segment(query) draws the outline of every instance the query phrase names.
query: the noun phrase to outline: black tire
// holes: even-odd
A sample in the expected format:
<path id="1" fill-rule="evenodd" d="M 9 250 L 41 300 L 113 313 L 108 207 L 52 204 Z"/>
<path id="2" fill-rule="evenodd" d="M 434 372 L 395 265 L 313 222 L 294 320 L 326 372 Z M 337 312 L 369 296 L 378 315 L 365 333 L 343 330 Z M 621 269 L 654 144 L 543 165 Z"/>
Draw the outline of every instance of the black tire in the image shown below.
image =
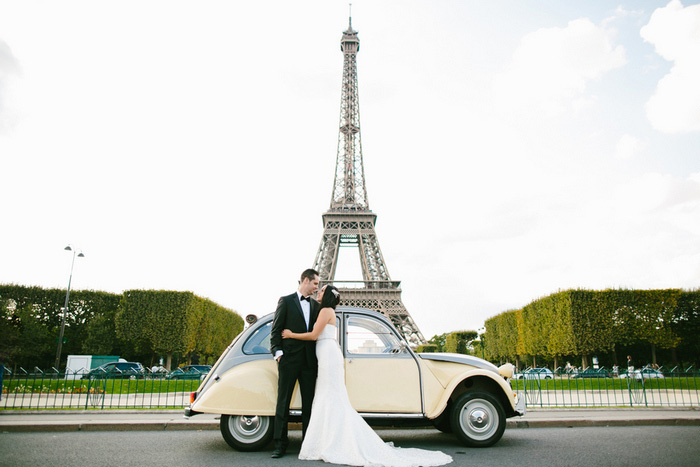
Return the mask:
<path id="1" fill-rule="evenodd" d="M 220 430 L 225 441 L 233 448 L 239 451 L 257 451 L 269 444 L 273 437 L 273 428 L 274 426 L 273 417 L 265 416 L 222 415 L 220 421 Z"/>
<path id="2" fill-rule="evenodd" d="M 451 425 L 454 432 L 465 445 L 473 447 L 489 447 L 499 441 L 504 432 L 506 424 L 506 416 L 500 401 L 491 394 L 480 392 L 467 392 L 459 397 L 453 406 L 451 416 Z"/>
<path id="3" fill-rule="evenodd" d="M 451 433 L 453 432 L 451 424 L 451 416 L 450 418 L 451 411 L 449 405 L 442 414 L 433 421 L 433 424 L 435 428 L 444 433 Z"/>
<path id="4" fill-rule="evenodd" d="M 553 378 L 550 376 L 545 376 L 546 381 L 547 380 L 551 380 Z"/>

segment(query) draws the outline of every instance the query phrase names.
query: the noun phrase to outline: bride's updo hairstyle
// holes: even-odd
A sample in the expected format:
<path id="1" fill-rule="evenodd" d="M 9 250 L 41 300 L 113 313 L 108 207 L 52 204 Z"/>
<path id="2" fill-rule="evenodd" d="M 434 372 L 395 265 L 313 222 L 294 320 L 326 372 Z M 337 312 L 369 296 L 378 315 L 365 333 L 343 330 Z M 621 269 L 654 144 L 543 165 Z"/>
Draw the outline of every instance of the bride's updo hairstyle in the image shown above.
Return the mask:
<path id="1" fill-rule="evenodd" d="M 335 286 L 331 285 L 327 285 L 324 292 L 321 302 L 320 307 L 323 308 L 329 307 L 333 309 L 339 304 L 340 300 L 340 294 L 338 290 Z"/>

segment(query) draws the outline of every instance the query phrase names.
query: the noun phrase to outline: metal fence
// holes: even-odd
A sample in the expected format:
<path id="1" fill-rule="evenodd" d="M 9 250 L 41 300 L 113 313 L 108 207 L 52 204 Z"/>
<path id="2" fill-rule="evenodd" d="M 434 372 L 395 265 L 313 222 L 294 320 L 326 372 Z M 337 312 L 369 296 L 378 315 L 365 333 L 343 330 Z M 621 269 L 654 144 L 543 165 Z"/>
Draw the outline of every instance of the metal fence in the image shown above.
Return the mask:
<path id="1" fill-rule="evenodd" d="M 512 388 L 525 398 L 527 407 L 557 408 L 596 407 L 700 407 L 700 373 L 691 367 L 685 370 L 675 368 L 668 370 L 647 368 L 613 373 L 603 368 L 582 370 L 574 369 L 554 371 L 540 368 L 532 368 L 516 374 L 511 381 Z"/>
<path id="2" fill-rule="evenodd" d="M 0 401 L 0 408 L 7 409 L 92 409 L 135 408 L 139 409 L 162 408 L 183 408 L 190 403 L 190 393 L 196 390 L 206 373 L 181 375 L 183 373 L 143 372 L 101 372 L 89 374 L 83 371 L 77 372 L 60 372 L 53 370 L 45 372 L 36 368 L 30 372 L 22 370 L 14 374 L 5 369 L 2 381 L 2 395 Z"/>
<path id="3" fill-rule="evenodd" d="M 0 409 L 43 409 L 184 408 L 189 404 L 190 393 L 196 390 L 205 374 L 185 375 L 175 373 L 149 372 L 137 373 L 123 372 L 87 374 L 80 372 L 61 373 L 55 370 L 44 372 L 36 368 L 30 372 L 22 370 L 14 375 L 6 368 L 2 380 L 2 395 L 0 399 Z M 680 370 L 675 368 L 668 371 L 645 369 L 615 374 L 604 369 L 579 371 L 575 369 L 554 371 L 537 368 L 515 374 L 511 381 L 512 388 L 525 398 L 527 407 L 558 408 L 593 407 L 700 407 L 700 373 L 691 368 Z"/>

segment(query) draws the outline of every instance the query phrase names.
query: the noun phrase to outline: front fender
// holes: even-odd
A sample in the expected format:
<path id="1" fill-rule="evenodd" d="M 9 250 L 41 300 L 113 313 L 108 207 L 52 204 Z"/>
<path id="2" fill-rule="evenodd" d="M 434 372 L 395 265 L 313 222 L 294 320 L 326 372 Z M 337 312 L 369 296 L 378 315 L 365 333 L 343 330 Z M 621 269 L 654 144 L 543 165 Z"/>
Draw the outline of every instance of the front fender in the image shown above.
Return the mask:
<path id="1" fill-rule="evenodd" d="M 433 409 L 426 413 L 426 418 L 433 419 L 439 416 L 446 408 L 450 398 L 460 384 L 470 379 L 477 377 L 485 377 L 494 382 L 503 392 L 504 398 L 499 394 L 493 394 L 499 399 L 505 399 L 509 402 L 511 411 L 515 411 L 516 397 L 509 383 L 501 376 L 490 371 L 481 369 L 473 369 L 457 375 L 450 380 L 437 403 L 433 407 Z M 509 412 L 508 408 L 506 406 L 506 412 Z"/>
<path id="2" fill-rule="evenodd" d="M 278 375 L 276 362 L 271 358 L 252 361 L 235 367 L 225 373 L 206 390 L 197 396 L 190 409 L 195 412 L 236 415 L 252 415 L 273 416 L 275 412 Z"/>

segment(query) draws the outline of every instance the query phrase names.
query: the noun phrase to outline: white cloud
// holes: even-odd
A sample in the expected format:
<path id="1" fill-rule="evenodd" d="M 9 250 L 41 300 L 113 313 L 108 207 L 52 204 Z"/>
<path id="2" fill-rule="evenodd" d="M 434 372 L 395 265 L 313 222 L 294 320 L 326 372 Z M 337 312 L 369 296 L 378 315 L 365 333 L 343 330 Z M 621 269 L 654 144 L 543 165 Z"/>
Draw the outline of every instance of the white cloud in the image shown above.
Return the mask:
<path id="1" fill-rule="evenodd" d="M 700 59 L 700 5 L 684 7 L 679 0 L 673 0 L 666 7 L 657 9 L 652 15 L 648 24 L 641 29 L 640 34 L 644 40 L 654 45 L 656 52 L 665 59 L 674 62 L 670 72 L 659 81 L 655 92 L 646 105 L 647 118 L 656 130 L 666 133 L 683 133 L 700 131 Z"/>
<path id="2" fill-rule="evenodd" d="M 0 38 L 0 78 L 4 78 L 8 74 L 17 72 L 19 68 L 18 62 L 7 43 Z"/>
<path id="3" fill-rule="evenodd" d="M 634 136 L 626 134 L 619 139 L 615 149 L 615 157 L 621 159 L 632 159 L 643 150 L 646 148 L 647 144 L 640 140 Z"/>
<path id="4" fill-rule="evenodd" d="M 571 108 L 573 101 L 579 107 L 581 102 L 578 98 L 584 93 L 588 81 L 598 79 L 606 72 L 624 65 L 626 61 L 624 48 L 620 45 L 614 46 L 609 31 L 595 25 L 588 18 L 580 18 L 569 22 L 565 28 L 542 28 L 523 37 L 515 53 L 509 70 L 496 78 L 495 84 L 496 98 L 502 100 L 502 105 L 506 108 L 534 108 L 550 116 L 555 116 Z"/>
<path id="5" fill-rule="evenodd" d="M 10 79 L 19 73 L 19 64 L 7 43 L 0 38 L 0 133 L 7 126 L 11 118 L 11 113 L 8 111 L 6 102 L 7 100 L 7 89 Z"/>
<path id="6" fill-rule="evenodd" d="M 615 208 L 610 211 L 609 223 L 621 226 L 624 230 L 621 239 L 627 242 L 636 237 L 633 243 L 639 251 L 644 251 L 648 254 L 659 254 L 658 262 L 665 264 L 656 266 L 666 273 L 658 275 L 664 278 L 673 277 L 674 273 L 669 269 L 670 261 L 678 257 L 700 253 L 700 247 L 697 243 L 697 238 L 700 233 L 700 174 L 693 174 L 685 178 L 675 177 L 670 175 L 649 172 L 620 185 L 611 196 Z"/>
<path id="7" fill-rule="evenodd" d="M 622 18 L 631 17 L 636 17 L 640 16 L 644 14 L 644 10 L 634 10 L 626 9 L 620 4 L 616 9 L 613 15 L 603 20 L 602 25 L 606 26 L 611 23 L 618 19 Z"/>
<path id="8" fill-rule="evenodd" d="M 633 282 L 636 288 L 697 287 L 697 282 L 688 279 L 696 274 L 700 248 L 697 239 L 700 234 L 700 181 L 697 174 L 682 178 L 656 173 L 647 173 L 620 186 L 613 199 L 617 208 L 610 213 L 617 217 L 608 222 L 617 229 L 617 247 L 612 250 L 620 255 L 620 265 L 609 264 L 620 269 L 615 275 L 620 278 L 636 276 Z"/>
<path id="9" fill-rule="evenodd" d="M 619 185 L 613 198 L 616 205 L 614 215 L 628 215 L 622 213 L 628 213 L 637 218 L 641 213 L 648 213 L 657 209 L 665 203 L 673 186 L 674 182 L 673 178 L 669 175 L 664 175 L 656 173 L 646 173 L 646 174 Z"/>

